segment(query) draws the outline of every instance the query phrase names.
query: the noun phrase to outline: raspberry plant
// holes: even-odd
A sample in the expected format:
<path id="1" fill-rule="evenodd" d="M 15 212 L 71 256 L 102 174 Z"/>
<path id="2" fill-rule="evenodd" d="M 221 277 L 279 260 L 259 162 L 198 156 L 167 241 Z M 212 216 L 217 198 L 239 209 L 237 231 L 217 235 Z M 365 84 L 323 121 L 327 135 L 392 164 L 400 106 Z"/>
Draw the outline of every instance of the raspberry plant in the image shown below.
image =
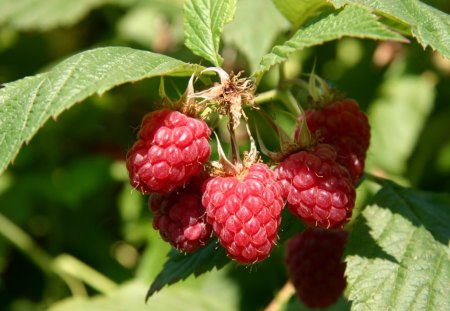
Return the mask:
<path id="1" fill-rule="evenodd" d="M 124 307 L 139 310 L 304 310 L 313 306 L 341 310 L 450 310 L 450 211 L 448 123 L 450 36 L 450 15 L 417 0 L 398 1 L 338 0 L 193 0 L 177 1 L 101 0 L 94 2 L 69 0 L 27 1 L 0 0 L 0 70 L 0 118 L 0 233 L 4 238 L 0 245 L 0 304 L 11 310 L 118 310 Z M 34 34 L 60 47 L 53 55 L 76 54 L 51 65 L 37 62 L 32 69 L 23 73 L 22 60 L 8 61 Z M 46 274 L 28 277 L 28 263 L 20 263 L 19 251 Z M 73 49 L 55 38 L 67 37 L 66 29 L 74 38 L 88 32 L 92 37 L 74 40 Z M 15 290 L 15 281 L 26 278 L 31 287 L 24 293 Z M 97 38 L 101 26 L 111 31 Z M 429 1 L 445 9 L 446 1 Z M 26 57 L 41 57 L 27 50 Z"/>

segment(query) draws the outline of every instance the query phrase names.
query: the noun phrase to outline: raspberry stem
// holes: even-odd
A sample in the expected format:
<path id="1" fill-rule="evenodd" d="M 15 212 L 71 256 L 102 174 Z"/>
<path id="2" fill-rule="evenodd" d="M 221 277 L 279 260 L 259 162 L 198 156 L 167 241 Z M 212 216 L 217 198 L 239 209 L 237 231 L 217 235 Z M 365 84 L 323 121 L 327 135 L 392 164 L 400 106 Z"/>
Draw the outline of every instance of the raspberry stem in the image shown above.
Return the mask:
<path id="1" fill-rule="evenodd" d="M 229 115 L 228 130 L 230 134 L 230 140 L 232 152 L 232 160 L 234 165 L 238 165 L 238 167 L 241 163 L 241 158 L 240 158 L 238 145 L 236 139 L 235 132 L 234 128 L 235 128 L 234 120 L 232 114 L 230 113 Z"/>
<path id="2" fill-rule="evenodd" d="M 364 174 L 367 179 L 373 182 L 379 184 L 377 185 L 383 186 L 385 184 L 387 180 L 385 178 L 368 173 L 366 173 Z"/>
<path id="3" fill-rule="evenodd" d="M 255 101 L 254 99 L 255 104 L 259 104 L 271 101 L 277 99 L 279 95 L 279 90 L 275 89 L 258 94 L 255 98 Z"/>
<path id="4" fill-rule="evenodd" d="M 264 310 L 265 311 L 276 311 L 281 310 L 283 306 L 290 298 L 295 292 L 295 289 L 293 285 L 290 281 L 287 281 L 270 303 Z"/>

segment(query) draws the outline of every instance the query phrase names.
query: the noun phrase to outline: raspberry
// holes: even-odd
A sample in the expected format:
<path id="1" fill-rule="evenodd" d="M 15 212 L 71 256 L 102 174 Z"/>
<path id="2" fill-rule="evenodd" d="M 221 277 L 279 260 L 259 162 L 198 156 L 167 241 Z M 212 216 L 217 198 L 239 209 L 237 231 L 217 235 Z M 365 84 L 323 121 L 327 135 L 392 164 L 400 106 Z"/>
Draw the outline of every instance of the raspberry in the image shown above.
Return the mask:
<path id="1" fill-rule="evenodd" d="M 339 227 L 343 225 L 351 216 L 355 201 L 355 190 L 349 172 L 335 160 L 337 155 L 333 146 L 326 144 L 319 144 L 309 151 L 305 150 L 292 154 L 277 166 L 275 170 L 276 177 L 282 185 L 283 191 L 283 195 L 288 201 L 287 207 L 293 214 L 301 219 L 307 224 L 324 228 Z"/>
<path id="2" fill-rule="evenodd" d="M 149 206 L 154 213 L 153 220 L 153 227 L 160 232 L 161 237 L 177 249 L 182 251 L 189 252 L 195 251 L 206 244 L 210 238 L 212 230 L 211 224 L 206 223 L 205 210 L 202 204 L 201 182 L 199 182 L 199 178 L 194 177 L 188 184 L 186 188 L 173 192 L 167 195 L 153 194 L 149 200 Z"/>
<path id="3" fill-rule="evenodd" d="M 209 141 L 210 130 L 204 121 L 187 116 L 177 111 L 163 109 L 147 114 L 143 119 L 141 128 L 138 135 L 139 139 L 127 154 L 127 166 L 131 184 L 145 195 L 154 192 L 163 194 L 170 192 L 186 183 L 191 177 L 199 174 L 204 163 L 208 160 L 211 151 Z"/>
<path id="4" fill-rule="evenodd" d="M 220 177 L 211 178 L 205 183 L 202 201 L 207 213 L 207 221 L 213 225 L 213 230 L 219 241 L 226 250 L 229 257 L 242 264 L 248 264 L 260 261 L 267 257 L 277 240 L 277 231 L 281 219 L 280 215 L 283 205 L 280 186 L 274 178 L 273 172 L 264 164 L 258 163 L 251 166 L 238 176 Z"/>
<path id="5" fill-rule="evenodd" d="M 285 261 L 290 278 L 296 290 L 299 299 L 306 305 L 311 308 L 325 308 L 336 302 L 346 287 L 346 281 L 344 275 L 346 265 L 341 260 L 344 250 L 347 238 L 347 233 L 343 231 L 331 230 L 326 230 L 315 228 L 309 228 L 302 233 L 294 236 L 288 241 L 286 246 Z"/>
<path id="6" fill-rule="evenodd" d="M 334 102 L 319 110 L 305 110 L 307 124 L 310 131 L 314 133 L 318 133 L 323 142 L 335 146 L 338 154 L 338 162 L 345 166 L 349 171 L 352 177 L 353 182 L 356 183 L 363 173 L 366 154 L 370 141 L 370 126 L 366 115 L 360 110 L 358 105 L 354 100 L 346 99 L 346 100 Z"/>

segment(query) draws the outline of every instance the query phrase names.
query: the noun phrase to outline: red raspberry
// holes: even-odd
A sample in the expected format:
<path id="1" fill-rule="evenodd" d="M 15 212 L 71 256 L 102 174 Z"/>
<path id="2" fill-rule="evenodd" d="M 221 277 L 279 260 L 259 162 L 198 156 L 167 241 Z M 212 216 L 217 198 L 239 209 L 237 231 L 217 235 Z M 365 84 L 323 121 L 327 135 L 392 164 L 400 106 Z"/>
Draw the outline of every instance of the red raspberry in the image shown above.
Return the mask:
<path id="1" fill-rule="evenodd" d="M 350 171 L 353 182 L 356 183 L 363 173 L 366 154 L 370 141 L 370 127 L 367 116 L 360 110 L 358 105 L 353 99 L 347 99 L 332 103 L 319 110 L 305 110 L 307 124 L 310 131 L 318 134 L 323 139 L 322 142 L 335 146 L 338 153 L 338 161 Z"/>
<path id="2" fill-rule="evenodd" d="M 312 151 L 302 151 L 292 154 L 277 166 L 275 170 L 276 177 L 282 185 L 283 189 L 283 195 L 287 200 L 288 209 L 295 215 L 310 225 L 326 228 L 342 226 L 350 217 L 355 201 L 355 190 L 349 172 L 341 165 L 336 160 L 337 155 L 333 146 L 325 144 L 317 144 Z"/>
<path id="3" fill-rule="evenodd" d="M 226 249 L 228 256 L 242 264 L 250 264 L 266 259 L 277 240 L 277 231 L 281 219 L 280 215 L 283 205 L 280 186 L 276 181 L 272 172 L 265 164 L 259 163 L 253 165 L 239 176 L 221 177 L 210 178 L 206 183 L 202 201 L 207 213 L 207 221 L 213 225 L 213 230 L 222 246 Z"/>
<path id="4" fill-rule="evenodd" d="M 309 228 L 302 233 L 294 236 L 289 240 L 286 246 L 285 261 L 290 278 L 296 290 L 299 299 L 306 305 L 311 308 L 325 308 L 336 302 L 346 287 L 346 281 L 344 275 L 346 265 L 341 260 L 344 250 L 347 238 L 347 233 L 343 231 L 331 230 L 326 230 L 315 228 Z"/>
<path id="5" fill-rule="evenodd" d="M 127 168 L 129 172 L 130 182 L 135 188 L 145 194 L 153 192 L 162 193 L 168 193 L 185 184 L 191 177 L 199 174 L 204 164 L 208 159 L 211 151 L 209 141 L 210 130 L 204 121 L 187 116 L 177 111 L 162 109 L 148 114 L 144 117 L 137 141 L 128 153 L 127 158 Z"/>
<path id="6" fill-rule="evenodd" d="M 189 183 L 187 187 L 166 195 L 155 194 L 150 197 L 149 202 L 149 206 L 153 212 L 153 227 L 160 232 L 161 237 L 177 249 L 186 252 L 193 252 L 206 244 L 210 239 L 212 228 L 206 221 L 205 209 L 202 204 L 201 182 L 195 177 Z"/>

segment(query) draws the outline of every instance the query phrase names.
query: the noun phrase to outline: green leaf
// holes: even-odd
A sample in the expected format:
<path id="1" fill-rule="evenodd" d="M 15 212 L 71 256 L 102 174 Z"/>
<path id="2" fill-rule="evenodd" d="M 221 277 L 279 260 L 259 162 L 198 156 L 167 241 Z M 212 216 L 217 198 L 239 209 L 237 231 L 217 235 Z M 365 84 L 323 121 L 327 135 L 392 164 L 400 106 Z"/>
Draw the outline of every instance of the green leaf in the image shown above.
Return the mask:
<path id="1" fill-rule="evenodd" d="M 368 151 L 367 166 L 370 169 L 380 169 L 394 175 L 401 175 L 405 173 L 408 167 L 408 160 L 413 152 L 420 134 L 424 126 L 433 107 L 435 95 L 435 86 L 432 80 L 423 75 L 404 74 L 406 69 L 404 63 L 394 63 L 387 73 L 380 90 L 380 96 L 376 101 L 371 104 L 369 111 L 369 118 L 372 133 L 370 150 Z"/>
<path id="2" fill-rule="evenodd" d="M 17 29 L 26 30 L 34 29 L 43 31 L 60 26 L 71 26 L 80 20 L 94 9 L 106 4 L 124 4 L 135 0 L 101 0 L 79 1 L 57 0 L 0 0 L 0 24 L 8 23 L 11 26 Z"/>
<path id="3" fill-rule="evenodd" d="M 325 0 L 272 0 L 278 9 L 292 24 L 294 29 L 296 29 L 312 18 L 322 13 L 326 10 L 332 8 L 332 5 Z"/>
<path id="4" fill-rule="evenodd" d="M 211 241 L 207 246 L 193 253 L 183 254 L 173 249 L 169 254 L 169 257 L 162 270 L 151 285 L 147 293 L 147 299 L 165 286 L 172 284 L 185 279 L 191 275 L 198 276 L 213 269 L 213 268 L 220 269 L 230 261 L 227 256 L 223 248 L 218 246 L 217 241 Z"/>
<path id="5" fill-rule="evenodd" d="M 223 58 L 218 54 L 219 48 L 220 38 L 224 25 L 232 20 L 236 9 L 236 0 L 186 0 L 184 6 L 185 45 L 196 54 L 211 62 L 214 66 L 220 66 L 223 62 Z"/>
<path id="6" fill-rule="evenodd" d="M 346 271 L 349 297 L 352 302 L 352 310 L 450 310 L 450 296 L 448 292 L 450 281 L 450 250 L 448 246 L 450 235 L 450 196 L 446 194 L 441 195 L 406 189 L 387 180 L 375 197 L 373 204 L 367 207 L 358 217 L 349 238 L 346 257 L 347 267 Z"/>
<path id="7" fill-rule="evenodd" d="M 348 3 L 357 4 L 371 9 L 384 16 L 399 20 L 411 26 L 411 31 L 413 35 L 424 48 L 428 46 L 437 51 L 447 58 L 450 58 L 450 15 L 440 11 L 418 0 L 405 0 L 401 1 L 383 0 L 331 0 L 338 8 Z"/>
<path id="8" fill-rule="evenodd" d="M 287 41 L 282 45 L 275 46 L 270 53 L 264 56 L 255 74 L 259 76 L 268 70 L 273 66 L 287 60 L 290 55 L 305 48 L 322 44 L 325 42 L 341 38 L 345 36 L 374 39 L 404 41 L 403 37 L 398 34 L 391 31 L 382 24 L 378 22 L 375 16 L 366 9 L 356 6 L 348 5 L 342 9 L 329 14 L 323 18 L 316 21 L 301 28 L 295 33 L 291 39 Z"/>
<path id="9" fill-rule="evenodd" d="M 210 284 L 192 284 L 198 286 L 193 286 L 173 287 L 156 295 L 146 303 L 144 301 L 144 294 L 147 286 L 141 281 L 135 280 L 123 285 L 116 291 L 106 296 L 98 296 L 91 298 L 70 298 L 57 303 L 50 308 L 49 311 L 97 311 L 101 310 L 116 311 L 126 311 L 130 310 L 137 311 L 212 311 L 232 311 L 237 309 L 236 299 L 229 299 L 230 289 L 214 285 L 212 289 L 219 288 L 219 291 L 212 293 L 209 288 L 205 289 L 197 285 L 210 286 Z M 219 279 L 223 282 L 223 277 Z M 225 283 L 229 287 L 231 284 Z M 218 274 L 213 276 L 217 278 Z"/>
<path id="10" fill-rule="evenodd" d="M 225 26 L 224 33 L 224 41 L 228 44 L 233 45 L 243 53 L 247 58 L 249 65 L 251 71 L 255 70 L 261 59 L 269 50 L 278 34 L 283 31 L 289 29 L 289 24 L 276 9 L 270 0 L 247 0 L 238 2 L 235 19 L 229 24 Z"/>
<path id="11" fill-rule="evenodd" d="M 190 75 L 194 72 L 202 69 L 201 66 L 189 64 L 180 61 L 163 55 L 122 47 L 97 48 L 71 57 L 58 65 L 46 73 L 4 84 L 4 88 L 0 89 L 0 173 L 4 171 L 8 164 L 16 155 L 24 142 L 28 142 L 42 125 L 51 117 L 55 119 L 60 113 L 95 93 L 100 94 L 118 85 L 143 79 L 163 75 L 186 76 Z"/>

